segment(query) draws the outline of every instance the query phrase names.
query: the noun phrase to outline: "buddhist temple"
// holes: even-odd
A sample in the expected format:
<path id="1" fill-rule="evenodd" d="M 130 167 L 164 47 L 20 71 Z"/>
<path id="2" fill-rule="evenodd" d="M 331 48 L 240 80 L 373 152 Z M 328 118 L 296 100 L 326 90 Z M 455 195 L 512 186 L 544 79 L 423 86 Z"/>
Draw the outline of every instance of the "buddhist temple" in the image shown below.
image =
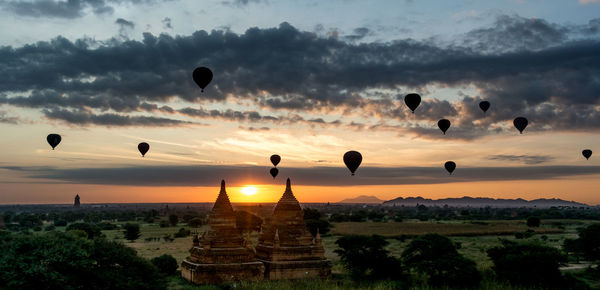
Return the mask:
<path id="1" fill-rule="evenodd" d="M 322 278 L 331 276 L 331 262 L 324 257 L 324 250 L 319 233 L 313 238 L 306 226 L 303 217 L 303 211 L 299 203 L 293 194 L 291 188 L 290 180 L 288 177 L 285 192 L 277 204 L 270 219 L 261 231 L 256 249 L 256 258 L 265 264 L 265 278 L 270 280 L 312 278 Z"/>
<path id="2" fill-rule="evenodd" d="M 196 235 L 189 256 L 182 263 L 182 276 L 187 280 L 196 284 L 221 283 L 229 281 L 250 280 L 262 280 L 264 276 L 264 265 L 256 259 L 249 237 L 243 238 L 236 226 L 236 217 L 225 189 L 225 182 L 222 180 L 220 192 L 209 216 L 209 229 L 200 236 Z"/>
<path id="3" fill-rule="evenodd" d="M 80 198 L 78 194 L 77 194 L 74 199 L 74 207 L 78 208 L 79 206 L 80 208 Z"/>

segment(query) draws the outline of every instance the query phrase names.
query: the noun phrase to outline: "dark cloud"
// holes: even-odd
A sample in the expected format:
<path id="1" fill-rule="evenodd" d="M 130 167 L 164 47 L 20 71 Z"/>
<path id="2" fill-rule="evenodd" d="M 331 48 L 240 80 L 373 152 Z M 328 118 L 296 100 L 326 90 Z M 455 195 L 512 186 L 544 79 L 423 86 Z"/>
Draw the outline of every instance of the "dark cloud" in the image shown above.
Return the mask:
<path id="1" fill-rule="evenodd" d="M 84 16 L 88 11 L 96 15 L 103 14 L 111 14 L 115 11 L 113 5 L 123 3 L 135 4 L 146 3 L 152 3 L 159 0 L 33 0 L 7 0 L 0 4 L 1 7 L 18 15 L 32 17 L 67 18 L 78 18 Z"/>
<path id="2" fill-rule="evenodd" d="M 23 106 L 45 107 L 44 103 L 61 108 L 107 110 L 128 114 L 152 110 L 162 113 L 213 116 L 235 120 L 255 120 L 281 122 L 282 115 L 274 116 L 261 112 L 209 111 L 177 111 L 167 106 L 159 107 L 152 103 L 181 99 L 192 102 L 223 101 L 230 97 L 246 101 L 263 109 L 300 115 L 306 112 L 327 115 L 331 112 L 344 112 L 344 116 L 355 114 L 377 118 L 378 127 L 401 126 L 423 136 L 429 136 L 426 124 L 444 117 L 452 120 L 451 130 L 466 140 L 501 131 L 515 116 L 527 116 L 532 121 L 528 130 L 599 130 L 600 82 L 600 40 L 596 37 L 581 38 L 581 31 L 594 29 L 596 24 L 592 21 L 583 27 L 563 26 L 539 20 L 502 16 L 493 27 L 475 30 L 453 45 L 407 39 L 383 43 L 354 43 L 299 30 L 287 23 L 268 29 L 252 28 L 241 34 L 224 31 L 198 31 L 189 36 L 152 35 L 146 32 L 142 41 L 118 41 L 94 42 L 87 40 L 70 41 L 62 37 L 17 48 L 0 47 L 0 93 L 12 93 L 20 96 L 0 98 L 2 103 Z M 454 87 L 473 86 L 479 91 L 477 96 L 465 96 L 457 103 L 437 100 L 425 91 L 428 86 Z M 190 72 L 198 65 L 210 66 L 216 77 L 202 95 L 191 79 Z M 413 116 L 396 96 L 401 87 L 417 92 L 423 91 L 424 101 Z M 491 110 L 485 115 L 476 107 L 481 98 L 492 102 Z M 319 123 L 318 116 L 311 123 Z M 571 37 L 576 32 L 579 38 Z"/>
<path id="3" fill-rule="evenodd" d="M 438 167 L 404 167 L 400 168 L 362 167 L 358 170 L 356 176 L 352 177 L 346 167 L 280 168 L 279 178 L 274 180 L 267 174 L 269 167 L 204 165 L 202 166 L 164 166 L 113 168 L 82 168 L 70 169 L 14 167 L 5 166 L 0 168 L 23 172 L 31 178 L 40 178 L 72 183 L 150 186 L 217 186 L 221 179 L 227 180 L 229 184 L 234 186 L 246 184 L 250 182 L 261 184 L 282 184 L 286 177 L 290 177 L 294 184 L 301 185 L 334 186 L 375 185 L 432 184 L 440 184 L 457 182 L 493 181 L 516 180 L 545 180 L 564 177 L 594 174 L 600 174 L 600 166 L 541 166 L 519 167 L 485 167 L 457 168 L 453 175 L 448 175 L 442 166 Z"/>
<path id="4" fill-rule="evenodd" d="M 372 34 L 372 31 L 368 28 L 364 27 L 360 27 L 354 29 L 352 34 L 344 36 L 343 38 L 346 40 L 351 41 L 357 41 L 362 39 L 366 37 L 367 36 Z"/>
<path id="5" fill-rule="evenodd" d="M 112 113 L 96 114 L 87 110 L 74 110 L 76 111 L 60 109 L 45 109 L 42 111 L 47 119 L 62 121 L 73 124 L 82 125 L 98 125 L 111 127 L 128 126 L 146 126 L 151 127 L 174 126 L 181 126 L 194 124 L 198 125 L 200 124 L 173 119 L 152 117 L 153 116 L 135 116 L 116 114 Z"/>
<path id="6" fill-rule="evenodd" d="M 490 160 L 501 161 L 521 162 L 525 164 L 539 164 L 543 163 L 548 162 L 554 159 L 555 158 L 547 155 L 506 155 L 501 154 L 497 155 L 493 155 L 487 158 Z"/>

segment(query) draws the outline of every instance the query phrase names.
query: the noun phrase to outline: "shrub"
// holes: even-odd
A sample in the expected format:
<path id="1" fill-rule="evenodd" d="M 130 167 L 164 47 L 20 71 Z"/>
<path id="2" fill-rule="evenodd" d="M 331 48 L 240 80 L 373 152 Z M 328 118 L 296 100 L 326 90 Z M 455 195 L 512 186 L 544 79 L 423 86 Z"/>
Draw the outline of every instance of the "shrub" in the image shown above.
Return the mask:
<path id="1" fill-rule="evenodd" d="M 177 260 L 172 256 L 167 254 L 163 254 L 163 255 L 151 259 L 152 264 L 158 269 L 158 271 L 166 275 L 172 275 L 176 273 L 178 266 Z"/>
<path id="2" fill-rule="evenodd" d="M 63 226 L 67 226 L 67 221 L 65 220 L 56 220 L 55 219 L 54 224 L 56 227 Z"/>
<path id="3" fill-rule="evenodd" d="M 174 234 L 174 237 L 177 238 L 188 237 L 190 234 L 190 230 L 186 230 L 185 228 L 180 228 L 179 231 Z"/>

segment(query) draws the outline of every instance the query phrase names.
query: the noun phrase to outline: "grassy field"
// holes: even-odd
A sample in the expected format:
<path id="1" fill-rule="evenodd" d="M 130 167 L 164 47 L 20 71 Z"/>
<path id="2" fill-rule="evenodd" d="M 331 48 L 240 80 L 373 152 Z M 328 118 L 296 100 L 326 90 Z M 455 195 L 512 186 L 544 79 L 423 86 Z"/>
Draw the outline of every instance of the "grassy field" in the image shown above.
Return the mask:
<path id="1" fill-rule="evenodd" d="M 314 281 L 241 283 L 244 289 L 394 289 L 397 285 L 391 282 L 382 282 L 366 285 L 356 285 L 343 278 L 346 273 L 337 256 L 333 251 L 337 248 L 335 242 L 341 235 L 356 234 L 378 234 L 386 237 L 389 244 L 387 248 L 392 255 L 399 257 L 405 247 L 412 237 L 429 233 L 437 233 L 450 236 L 453 241 L 460 245 L 459 252 L 477 263 L 478 268 L 485 274 L 490 272 L 492 264 L 486 254 L 486 250 L 500 244 L 500 238 L 515 240 L 514 234 L 524 232 L 529 229 L 522 220 L 504 221 L 456 221 L 428 222 L 414 221 L 379 223 L 373 222 L 351 223 L 335 223 L 330 234 L 323 236 L 323 242 L 326 257 L 332 261 L 334 279 L 326 281 Z M 116 240 L 136 249 L 141 256 L 151 258 L 164 254 L 170 254 L 180 262 L 187 256 L 192 244 L 192 237 L 176 238 L 171 241 L 162 238 L 168 235 L 173 236 L 181 227 L 189 229 L 193 232 L 202 232 L 208 227 L 196 228 L 189 228 L 183 224 L 176 227 L 159 227 L 157 222 L 152 224 L 141 224 L 141 237 L 134 242 L 125 241 L 121 230 L 103 231 L 107 238 Z M 560 248 L 565 238 L 575 238 L 577 228 L 594 221 L 550 220 L 545 220 L 540 228 L 535 229 L 536 234 L 529 239 L 540 239 L 545 235 L 545 243 Z M 174 277 L 170 284 L 171 289 L 198 289 L 179 278 Z M 494 281 L 484 280 L 483 289 L 518 289 L 499 284 Z M 252 236 L 255 246 L 258 238 L 256 232 Z M 200 289 L 219 289 L 207 286 Z M 149 242 L 147 238 L 160 238 Z"/>

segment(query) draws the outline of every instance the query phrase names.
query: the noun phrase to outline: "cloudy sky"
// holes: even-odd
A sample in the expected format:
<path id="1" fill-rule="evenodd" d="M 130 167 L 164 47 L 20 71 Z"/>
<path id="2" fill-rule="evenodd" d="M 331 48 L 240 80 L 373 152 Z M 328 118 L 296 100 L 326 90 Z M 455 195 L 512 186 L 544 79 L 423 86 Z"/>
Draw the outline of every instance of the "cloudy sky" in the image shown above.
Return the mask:
<path id="1" fill-rule="evenodd" d="M 6 0 L 0 2 L 0 198 L 0 203 L 68 203 L 77 192 L 84 202 L 212 202 L 216 196 L 220 179 L 226 179 L 232 201 L 277 201 L 288 176 L 300 202 L 332 202 L 366 193 L 384 199 L 419 195 L 430 198 L 477 196 L 500 198 L 559 198 L 600 205 L 600 156 L 584 160 L 581 150 L 600 151 L 600 0 L 541 1 L 519 0 L 481 1 L 357 1 L 239 0 L 219 1 L 167 0 Z M 193 82 L 190 73 L 198 66 L 211 67 L 215 77 L 203 94 Z M 355 177 L 350 176 L 341 159 L 347 150 L 361 151 L 364 160 Z M 404 95 L 416 92 L 424 99 L 413 115 L 403 102 Z M 280 175 L 274 180 L 268 175 L 270 154 L 281 154 Z M 50 133 L 62 134 L 63 142 L 52 152 L 44 137 Z M 529 118 L 529 125 L 522 136 L 511 124 L 516 116 Z M 446 135 L 442 135 L 436 124 L 443 117 L 453 122 Z M 143 159 L 136 150 L 138 142 L 149 142 L 151 151 Z M 443 163 L 453 159 L 458 167 L 451 177 L 443 170 Z M 240 193 L 241 186 L 257 186 L 258 194 L 251 196 Z M 492 103 L 485 115 L 477 105 L 482 99 Z"/>

